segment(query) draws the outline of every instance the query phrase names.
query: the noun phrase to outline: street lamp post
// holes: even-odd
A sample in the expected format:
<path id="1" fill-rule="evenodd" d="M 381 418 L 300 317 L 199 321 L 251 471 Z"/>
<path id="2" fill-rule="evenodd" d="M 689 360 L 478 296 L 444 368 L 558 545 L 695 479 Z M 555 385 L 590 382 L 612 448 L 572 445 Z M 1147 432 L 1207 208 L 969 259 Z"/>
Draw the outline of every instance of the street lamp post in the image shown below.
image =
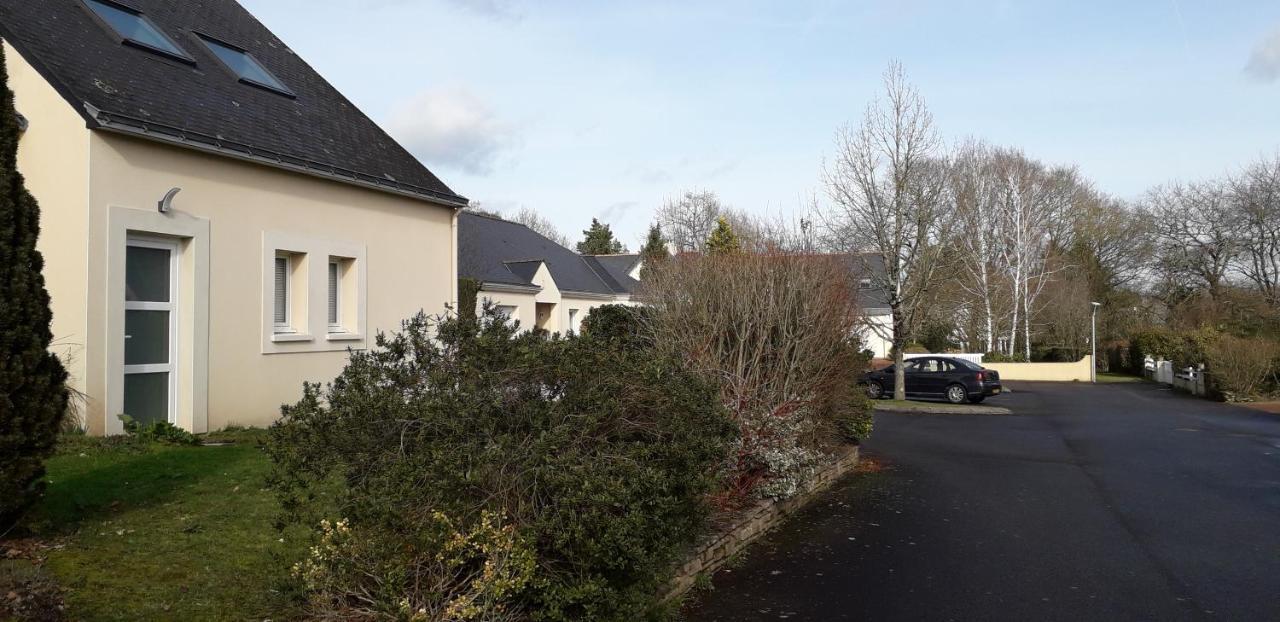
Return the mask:
<path id="1" fill-rule="evenodd" d="M 1101 303 L 1097 302 L 1091 302 L 1092 309 L 1091 322 L 1091 348 L 1092 352 L 1091 359 L 1091 382 L 1096 384 L 1097 380 L 1097 363 L 1096 358 L 1097 354 L 1096 339 L 1096 316 Z"/>

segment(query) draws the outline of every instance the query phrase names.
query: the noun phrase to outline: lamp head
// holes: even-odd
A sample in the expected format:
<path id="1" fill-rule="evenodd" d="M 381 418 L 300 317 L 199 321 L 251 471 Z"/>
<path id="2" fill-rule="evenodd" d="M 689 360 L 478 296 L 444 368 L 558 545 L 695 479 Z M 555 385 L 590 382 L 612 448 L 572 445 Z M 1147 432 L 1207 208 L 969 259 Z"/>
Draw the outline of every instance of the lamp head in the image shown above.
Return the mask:
<path id="1" fill-rule="evenodd" d="M 169 213 L 172 209 L 172 203 L 175 197 L 182 189 L 175 187 L 168 191 L 158 204 L 159 213 Z"/>

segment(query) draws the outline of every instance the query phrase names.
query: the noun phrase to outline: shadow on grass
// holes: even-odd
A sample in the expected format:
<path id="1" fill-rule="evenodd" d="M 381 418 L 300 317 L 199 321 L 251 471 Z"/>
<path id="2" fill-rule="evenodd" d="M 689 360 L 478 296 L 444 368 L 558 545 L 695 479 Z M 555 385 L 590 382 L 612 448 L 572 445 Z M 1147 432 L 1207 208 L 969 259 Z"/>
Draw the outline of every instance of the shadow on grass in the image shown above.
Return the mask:
<path id="1" fill-rule="evenodd" d="M 48 462 L 48 485 L 44 497 L 25 522 L 36 533 L 67 533 L 82 524 L 119 510 L 131 510 L 162 504 L 183 496 L 186 490 L 211 477 L 221 477 L 229 471 L 243 470 L 256 460 L 260 460 L 256 446 L 218 447 L 186 447 L 157 445 L 144 448 L 135 453 L 62 454 Z"/>

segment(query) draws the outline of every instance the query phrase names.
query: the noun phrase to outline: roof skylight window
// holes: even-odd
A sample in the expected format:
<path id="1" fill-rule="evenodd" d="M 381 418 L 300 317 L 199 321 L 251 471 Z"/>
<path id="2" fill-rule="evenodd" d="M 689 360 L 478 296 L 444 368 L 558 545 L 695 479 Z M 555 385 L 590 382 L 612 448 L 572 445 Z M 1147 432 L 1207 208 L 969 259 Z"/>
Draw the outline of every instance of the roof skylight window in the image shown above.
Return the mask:
<path id="1" fill-rule="evenodd" d="M 129 7 L 104 0 L 84 0 L 85 4 L 107 25 L 128 43 L 193 63 L 193 58 L 179 47 L 176 43 L 162 32 L 148 19 L 141 13 Z"/>
<path id="2" fill-rule="evenodd" d="M 246 51 L 226 43 L 221 42 L 204 35 L 200 35 L 201 39 L 215 55 L 240 81 L 280 93 L 287 96 L 293 97 L 294 93 L 252 56 Z"/>

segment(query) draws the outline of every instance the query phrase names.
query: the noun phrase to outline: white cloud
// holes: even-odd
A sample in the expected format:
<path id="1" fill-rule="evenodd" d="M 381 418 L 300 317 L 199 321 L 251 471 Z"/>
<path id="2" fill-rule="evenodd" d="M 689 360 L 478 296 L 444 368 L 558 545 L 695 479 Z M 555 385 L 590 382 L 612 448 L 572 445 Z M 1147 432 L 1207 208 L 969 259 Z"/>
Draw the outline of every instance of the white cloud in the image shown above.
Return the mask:
<path id="1" fill-rule="evenodd" d="M 1255 48 L 1245 69 L 1246 73 L 1256 79 L 1267 82 L 1273 82 L 1280 78 L 1280 29 L 1277 29 L 1259 43 Z"/>
<path id="2" fill-rule="evenodd" d="M 607 223 L 614 223 L 621 220 L 633 209 L 639 207 L 639 203 L 634 201 L 623 201 L 614 203 L 606 207 L 601 211 L 600 218 Z"/>
<path id="3" fill-rule="evenodd" d="M 388 131 L 429 167 L 441 166 L 454 168 L 473 175 L 485 176 L 492 173 L 501 157 L 517 146 L 519 141 L 515 128 L 501 120 L 478 98 L 464 89 L 457 88 L 430 89 L 394 108 L 387 123 Z"/>
<path id="4" fill-rule="evenodd" d="M 516 9 L 514 0 L 447 0 L 450 4 L 483 16 L 497 19 L 518 20 L 522 17 L 521 13 Z"/>
<path id="5" fill-rule="evenodd" d="M 623 173 L 626 177 L 639 181 L 645 184 L 652 184 L 665 183 L 671 181 L 672 177 L 669 171 L 664 168 L 641 164 L 632 164 L 625 169 Z"/>

